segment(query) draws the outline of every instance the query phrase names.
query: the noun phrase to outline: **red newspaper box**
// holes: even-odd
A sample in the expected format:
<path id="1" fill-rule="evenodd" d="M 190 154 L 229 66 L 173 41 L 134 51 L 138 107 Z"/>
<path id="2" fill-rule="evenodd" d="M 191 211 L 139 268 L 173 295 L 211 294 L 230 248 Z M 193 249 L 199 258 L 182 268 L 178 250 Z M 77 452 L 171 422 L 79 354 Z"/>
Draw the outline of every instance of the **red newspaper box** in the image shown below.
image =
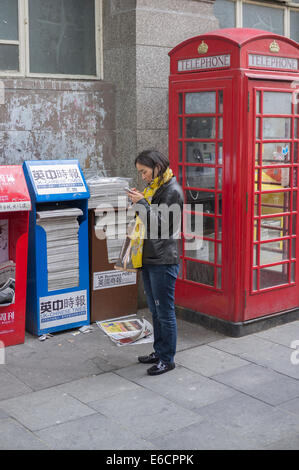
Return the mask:
<path id="1" fill-rule="evenodd" d="M 9 165 L 5 166 L 0 166 L 0 345 L 3 347 L 23 343 L 25 339 L 26 283 L 27 285 L 27 258 L 28 236 L 28 224 L 29 212 L 31 208 L 31 203 L 25 179 L 23 173 L 22 166 L 14 165 Z"/>

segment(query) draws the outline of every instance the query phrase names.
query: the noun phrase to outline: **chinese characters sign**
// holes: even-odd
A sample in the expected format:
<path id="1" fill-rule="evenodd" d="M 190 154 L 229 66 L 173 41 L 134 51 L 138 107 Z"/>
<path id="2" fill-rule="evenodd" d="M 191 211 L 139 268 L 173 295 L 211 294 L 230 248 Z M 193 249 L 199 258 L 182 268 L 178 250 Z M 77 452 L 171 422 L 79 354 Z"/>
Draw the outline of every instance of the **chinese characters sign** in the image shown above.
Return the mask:
<path id="1" fill-rule="evenodd" d="M 79 169 L 76 164 L 70 164 L 52 165 L 54 164 L 36 165 L 32 164 L 30 167 L 31 174 L 36 191 L 38 195 L 54 194 L 69 193 L 86 192 L 86 188 Z"/>
<path id="2" fill-rule="evenodd" d="M 81 291 L 69 292 L 64 294 L 60 294 L 39 298 L 40 306 L 40 319 L 41 329 L 44 329 L 72 323 L 82 322 L 87 320 L 87 293 L 86 289 Z"/>
<path id="3" fill-rule="evenodd" d="M 31 203 L 22 169 L 22 167 L 17 165 L 4 165 L 0 167 L 0 212 L 20 211 L 27 210 L 31 210 Z"/>
<path id="4" fill-rule="evenodd" d="M 123 286 L 127 285 L 136 284 L 136 272 L 129 272 L 117 270 L 113 270 L 111 271 L 107 271 L 94 273 L 93 278 L 93 290 L 97 290 L 115 287 Z"/>

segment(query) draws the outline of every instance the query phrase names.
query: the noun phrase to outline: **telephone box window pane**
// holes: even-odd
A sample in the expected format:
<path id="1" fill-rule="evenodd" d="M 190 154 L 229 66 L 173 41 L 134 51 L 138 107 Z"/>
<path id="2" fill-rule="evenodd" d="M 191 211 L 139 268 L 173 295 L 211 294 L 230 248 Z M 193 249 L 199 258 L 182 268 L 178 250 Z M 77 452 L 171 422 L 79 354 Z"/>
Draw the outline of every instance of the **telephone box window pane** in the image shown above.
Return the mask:
<path id="1" fill-rule="evenodd" d="M 184 234 L 187 236 L 191 235 L 192 236 L 196 235 L 198 236 L 202 236 L 203 234 L 203 217 L 201 213 L 196 214 L 185 211 L 184 210 L 183 219 L 183 226 Z M 194 246 L 191 244 L 188 245 L 190 249 Z M 201 240 L 197 243 L 201 245 Z M 201 209 L 201 207 L 200 207 L 196 209 Z"/>
<path id="2" fill-rule="evenodd" d="M 219 91 L 219 106 L 218 113 L 221 113 L 222 115 L 223 111 L 223 91 Z"/>
<path id="3" fill-rule="evenodd" d="M 296 233 L 296 215 L 293 215 L 292 218 L 292 234 L 295 235 Z"/>
<path id="4" fill-rule="evenodd" d="M 243 28 L 253 28 L 260 29 L 273 32 L 282 35 L 284 34 L 284 10 L 279 8 L 273 8 L 262 6 L 255 4 L 250 4 L 243 2 Z"/>
<path id="5" fill-rule="evenodd" d="M 218 164 L 222 164 L 223 162 L 223 147 L 222 143 L 219 143 L 218 146 Z"/>
<path id="6" fill-rule="evenodd" d="M 256 138 L 259 139 L 260 139 L 260 118 L 256 118 Z"/>
<path id="7" fill-rule="evenodd" d="M 298 138 L 298 119 L 294 119 L 294 137 L 295 139 Z M 299 100 L 299 97 L 298 98 Z"/>
<path id="8" fill-rule="evenodd" d="M 291 263 L 291 282 L 295 282 L 295 269 L 296 265 L 295 263 Z"/>
<path id="9" fill-rule="evenodd" d="M 183 173 L 182 168 L 183 167 L 179 166 L 179 183 L 182 187 L 183 183 Z"/>
<path id="10" fill-rule="evenodd" d="M 1 44 L 0 45 L 0 70 L 10 70 L 15 71 L 19 70 L 19 47 L 15 45 Z"/>
<path id="11" fill-rule="evenodd" d="M 260 245 L 260 264 L 263 265 L 270 264 L 288 259 L 289 259 L 289 240 L 282 240 L 276 242 L 264 243 Z"/>
<path id="12" fill-rule="evenodd" d="M 263 139 L 278 139 L 280 138 L 285 139 L 289 139 L 291 135 L 291 118 L 263 118 Z"/>
<path id="13" fill-rule="evenodd" d="M 198 138 L 202 139 L 206 138 L 213 139 L 215 138 L 215 118 L 205 117 L 197 117 L 193 118 L 186 118 L 186 138 Z"/>
<path id="14" fill-rule="evenodd" d="M 218 124 L 219 122 L 218 134 L 218 138 L 221 139 L 223 138 L 223 119 L 221 118 L 219 118 Z"/>
<path id="15" fill-rule="evenodd" d="M 257 216 L 259 215 L 259 195 L 255 195 L 254 200 L 254 215 Z"/>
<path id="16" fill-rule="evenodd" d="M 214 242 L 213 242 L 206 240 L 197 240 L 202 243 L 199 243 L 199 247 L 195 249 L 186 249 L 186 243 L 185 246 L 185 256 L 188 257 L 199 260 L 213 263 L 214 261 L 214 254 L 215 246 Z"/>
<path id="17" fill-rule="evenodd" d="M 195 114 L 212 113 L 216 113 L 216 92 L 200 92 L 196 93 L 186 93 L 185 98 L 185 114 Z"/>
<path id="18" fill-rule="evenodd" d="M 182 118 L 179 118 L 179 123 L 178 121 L 179 127 L 178 131 L 179 137 L 180 138 L 182 138 L 183 126 L 182 122 Z"/>
<path id="19" fill-rule="evenodd" d="M 186 181 L 186 186 L 191 187 L 197 188 L 201 188 L 214 189 L 215 187 L 215 168 L 209 167 L 205 167 L 198 166 L 194 167 L 185 167 L 186 175 L 185 173 Z"/>
<path id="20" fill-rule="evenodd" d="M 179 142 L 179 162 L 182 162 L 182 142 Z"/>
<path id="21" fill-rule="evenodd" d="M 183 112 L 183 94 L 179 94 L 179 114 L 182 114 Z"/>
<path id="22" fill-rule="evenodd" d="M 299 12 L 290 10 L 290 37 L 297 42 L 299 42 Z M 298 3 L 298 0 L 293 0 L 293 2 Z"/>
<path id="23" fill-rule="evenodd" d="M 266 92 L 265 90 L 263 97 L 263 114 L 292 114 L 292 93 L 274 92 Z"/>
<path id="24" fill-rule="evenodd" d="M 292 258 L 296 258 L 296 240 L 294 237 L 291 242 L 292 244 L 292 249 L 291 256 Z"/>
<path id="25" fill-rule="evenodd" d="M 214 214 L 215 208 L 215 194 L 211 192 L 191 190 L 187 190 L 185 191 L 186 199 L 186 204 L 190 204 L 191 206 L 190 208 L 192 211 L 197 210 L 197 205 L 201 205 L 201 212 Z"/>
<path id="26" fill-rule="evenodd" d="M 262 190 L 266 190 L 277 189 L 278 187 L 282 188 L 286 188 L 290 186 L 290 168 L 278 168 L 274 167 L 273 169 L 266 169 L 262 171 Z"/>
<path id="27" fill-rule="evenodd" d="M 261 93 L 262 92 L 258 91 L 256 93 L 256 114 L 259 114 L 260 112 L 260 103 Z"/>
<path id="28" fill-rule="evenodd" d="M 257 143 L 255 145 L 255 164 L 258 165 L 259 165 L 259 153 L 260 145 L 261 144 Z"/>
<path id="29" fill-rule="evenodd" d="M 288 212 L 290 205 L 290 193 L 284 192 L 275 192 L 273 193 L 269 193 L 261 194 L 261 215 L 270 214 L 278 214 L 282 212 Z"/>
<path id="30" fill-rule="evenodd" d="M 297 211 L 297 191 L 294 191 L 293 194 L 293 211 Z"/>
<path id="31" fill-rule="evenodd" d="M 289 235 L 289 217 L 283 216 L 284 217 L 279 217 L 267 218 L 261 219 L 261 240 L 268 240 L 272 239 L 279 238 Z"/>
<path id="32" fill-rule="evenodd" d="M 266 288 L 288 283 L 288 264 L 284 264 L 261 269 L 260 270 L 260 289 L 264 289 Z"/>
<path id="33" fill-rule="evenodd" d="M 257 275 L 258 271 L 257 270 L 253 270 L 253 287 L 252 285 L 253 290 L 257 290 Z"/>
<path id="34" fill-rule="evenodd" d="M 18 40 L 18 0 L 0 0 L 0 9 L 1 13 L 0 28 L 0 40 Z"/>
<path id="35" fill-rule="evenodd" d="M 217 268 L 217 288 L 221 289 L 222 273 L 220 272 L 222 272 L 221 268 Z"/>
<path id="36" fill-rule="evenodd" d="M 95 11 L 94 0 L 29 0 L 29 39 L 30 61 L 30 72 L 37 73 L 65 74 L 78 75 L 96 75 L 95 32 Z"/>
<path id="37" fill-rule="evenodd" d="M 218 220 L 218 226 L 217 239 L 221 240 L 222 238 L 222 221 L 220 217 Z"/>
<path id="38" fill-rule="evenodd" d="M 285 143 L 281 142 L 281 143 L 274 142 L 272 143 L 264 143 L 262 146 L 262 165 L 277 165 L 286 164 L 290 163 L 291 143 Z"/>
<path id="39" fill-rule="evenodd" d="M 197 262 L 189 261 L 191 260 L 186 260 L 186 279 L 192 281 L 203 284 L 207 285 L 214 286 L 214 267 L 210 265 L 202 264 Z"/>
<path id="40" fill-rule="evenodd" d="M 214 13 L 215 17 L 219 20 L 219 28 L 232 28 L 236 26 L 236 25 L 235 2 L 226 0 L 216 0 L 214 4 Z"/>
<path id="41" fill-rule="evenodd" d="M 253 265 L 256 266 L 257 266 L 258 262 L 257 259 L 258 261 L 258 251 L 259 245 L 255 244 L 257 245 L 253 245 Z"/>
<path id="42" fill-rule="evenodd" d="M 217 263 L 220 264 L 222 263 L 222 245 L 223 244 L 219 243 L 217 245 Z"/>
<path id="43" fill-rule="evenodd" d="M 214 217 L 211 217 L 203 216 L 203 236 L 209 238 L 215 238 L 215 222 Z"/>
<path id="44" fill-rule="evenodd" d="M 222 168 L 218 168 L 218 189 L 222 189 Z"/>
<path id="45" fill-rule="evenodd" d="M 222 195 L 220 192 L 217 196 L 218 204 L 218 215 L 222 215 Z"/>
<path id="46" fill-rule="evenodd" d="M 294 145 L 294 163 L 298 163 L 299 157 L 299 147 L 297 142 L 295 142 Z"/>
<path id="47" fill-rule="evenodd" d="M 186 161 L 189 163 L 200 163 L 211 164 L 215 163 L 215 143 L 211 142 L 186 142 Z"/>

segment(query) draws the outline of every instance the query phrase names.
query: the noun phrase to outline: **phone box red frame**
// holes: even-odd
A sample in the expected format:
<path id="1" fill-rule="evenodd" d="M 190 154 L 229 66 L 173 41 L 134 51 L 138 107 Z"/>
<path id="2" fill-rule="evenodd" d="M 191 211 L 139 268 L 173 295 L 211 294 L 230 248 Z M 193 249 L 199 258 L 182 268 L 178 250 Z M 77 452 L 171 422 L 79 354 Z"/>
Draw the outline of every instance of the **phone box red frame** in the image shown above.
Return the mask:
<path id="1" fill-rule="evenodd" d="M 15 263 L 15 294 L 12 303 L 4 305 L 0 305 L 0 345 L 5 347 L 22 343 L 25 341 L 26 290 L 27 282 L 27 263 L 28 241 L 28 226 L 29 212 L 31 208 L 31 202 L 23 172 L 22 166 L 15 165 L 0 166 L 0 226 L 2 233 L 2 240 L 0 232 L 0 267 L 2 267 L 2 271 L 6 269 L 11 269 L 10 264 Z M 0 270 L 0 280 L 1 278 L 1 269 Z"/>

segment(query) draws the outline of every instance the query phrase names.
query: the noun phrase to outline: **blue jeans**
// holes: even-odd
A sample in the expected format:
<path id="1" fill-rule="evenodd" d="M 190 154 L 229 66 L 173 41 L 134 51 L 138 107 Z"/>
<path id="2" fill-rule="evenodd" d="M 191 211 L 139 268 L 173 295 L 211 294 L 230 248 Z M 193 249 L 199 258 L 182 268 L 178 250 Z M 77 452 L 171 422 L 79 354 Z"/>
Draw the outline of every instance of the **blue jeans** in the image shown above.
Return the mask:
<path id="1" fill-rule="evenodd" d="M 175 285 L 179 270 L 179 264 L 165 265 L 155 265 L 145 264 L 142 268 L 142 275 L 148 306 L 152 314 L 154 334 L 154 350 L 161 360 L 166 363 L 173 363 L 176 351 L 177 335 L 177 326 L 175 313 L 174 300 Z"/>

